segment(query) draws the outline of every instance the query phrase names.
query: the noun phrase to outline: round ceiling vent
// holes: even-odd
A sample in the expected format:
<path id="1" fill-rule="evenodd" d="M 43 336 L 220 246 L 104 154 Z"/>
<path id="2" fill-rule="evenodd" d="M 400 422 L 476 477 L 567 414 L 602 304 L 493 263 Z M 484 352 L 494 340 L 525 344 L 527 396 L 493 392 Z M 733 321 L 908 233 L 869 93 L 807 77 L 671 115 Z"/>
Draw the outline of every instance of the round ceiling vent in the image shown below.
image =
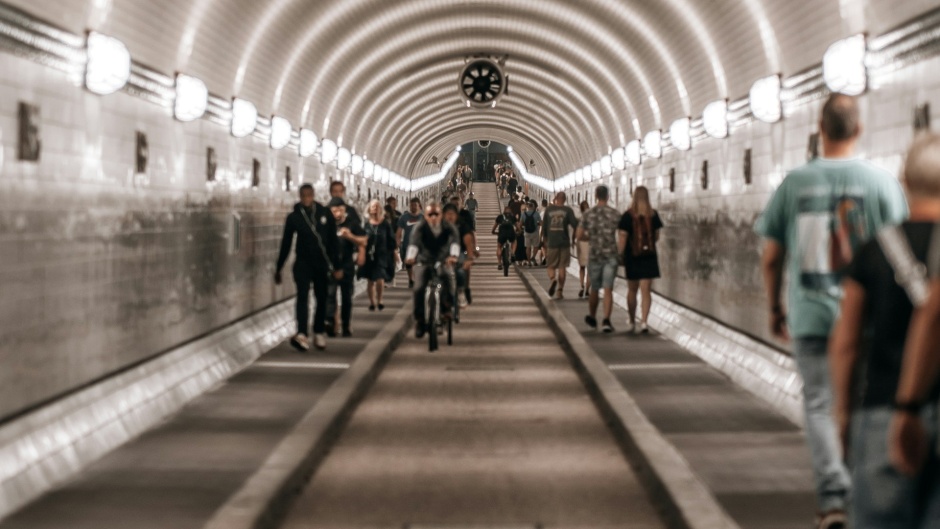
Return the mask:
<path id="1" fill-rule="evenodd" d="M 465 65 L 459 76 L 459 89 L 468 106 L 479 108 L 494 108 L 498 100 L 506 93 L 507 81 L 501 66 L 495 61 L 487 59 L 475 59 Z"/>
<path id="2" fill-rule="evenodd" d="M 480 140 L 477 142 L 480 147 L 485 149 L 489 147 L 491 142 L 489 141 L 491 140 Z"/>

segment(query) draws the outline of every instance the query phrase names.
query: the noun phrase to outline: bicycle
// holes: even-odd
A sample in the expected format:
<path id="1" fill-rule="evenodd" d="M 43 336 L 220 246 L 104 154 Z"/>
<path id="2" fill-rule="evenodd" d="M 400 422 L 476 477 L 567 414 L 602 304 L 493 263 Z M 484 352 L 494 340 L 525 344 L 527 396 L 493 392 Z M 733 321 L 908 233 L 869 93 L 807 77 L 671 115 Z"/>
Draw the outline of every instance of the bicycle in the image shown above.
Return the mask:
<path id="1" fill-rule="evenodd" d="M 503 243 L 502 248 L 502 262 L 504 277 L 509 276 L 509 270 L 512 247 L 511 242 L 507 240 Z"/>
<path id="2" fill-rule="evenodd" d="M 440 311 L 442 303 L 442 289 L 446 287 L 439 273 L 441 263 L 436 263 L 433 270 L 432 276 L 428 282 L 425 291 L 425 316 L 428 327 L 427 332 L 429 340 L 429 352 L 435 352 L 438 348 L 438 338 L 439 334 L 442 330 L 442 324 L 440 316 Z M 447 341 L 448 345 L 453 345 L 453 328 L 454 318 L 450 318 L 447 323 Z M 459 310 L 459 307 L 455 307 L 454 310 Z"/>

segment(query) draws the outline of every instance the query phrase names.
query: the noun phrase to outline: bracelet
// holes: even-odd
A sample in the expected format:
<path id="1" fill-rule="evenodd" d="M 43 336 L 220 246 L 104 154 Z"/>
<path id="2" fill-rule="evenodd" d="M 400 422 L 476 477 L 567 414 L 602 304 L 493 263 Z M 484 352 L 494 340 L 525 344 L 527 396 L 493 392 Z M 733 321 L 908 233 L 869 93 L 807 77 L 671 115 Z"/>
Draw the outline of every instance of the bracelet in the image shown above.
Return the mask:
<path id="1" fill-rule="evenodd" d="M 923 402 L 906 401 L 908 402 L 899 402 L 895 401 L 893 405 L 894 411 L 915 415 L 919 414 L 923 406 Z"/>

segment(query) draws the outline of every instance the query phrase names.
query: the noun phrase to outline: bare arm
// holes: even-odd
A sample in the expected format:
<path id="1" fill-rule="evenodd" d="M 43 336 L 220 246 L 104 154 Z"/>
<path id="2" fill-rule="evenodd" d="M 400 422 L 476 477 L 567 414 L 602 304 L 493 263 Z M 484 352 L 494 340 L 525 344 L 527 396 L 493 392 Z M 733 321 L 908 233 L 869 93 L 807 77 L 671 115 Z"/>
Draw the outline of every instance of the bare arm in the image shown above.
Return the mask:
<path id="1" fill-rule="evenodd" d="M 583 240 L 584 241 L 588 241 L 589 239 L 586 235 L 585 231 L 582 226 L 578 226 L 575 232 L 575 241 L 578 242 Z"/>
<path id="2" fill-rule="evenodd" d="M 402 244 L 403 234 L 403 229 L 399 226 L 396 231 L 396 235 L 395 237 L 396 241 L 396 245 L 400 248 Z"/>
<path id="3" fill-rule="evenodd" d="M 859 356 L 859 345 L 863 326 L 866 298 L 866 292 L 860 283 L 847 278 L 843 283 L 844 295 L 841 306 L 841 314 L 829 343 L 829 362 L 832 382 L 834 418 L 839 429 L 844 458 L 847 446 L 847 435 L 852 402 L 852 375 Z"/>
<path id="4" fill-rule="evenodd" d="M 786 319 L 781 297 L 785 256 L 785 248 L 777 240 L 767 239 L 762 259 L 762 267 L 766 292 L 769 303 L 771 329 L 774 335 L 784 341 L 789 341 L 789 333 L 786 327 Z"/>
<path id="5" fill-rule="evenodd" d="M 617 243 L 618 251 L 619 255 L 623 255 L 625 251 L 628 238 L 628 233 L 624 230 L 618 230 L 618 234 Z"/>

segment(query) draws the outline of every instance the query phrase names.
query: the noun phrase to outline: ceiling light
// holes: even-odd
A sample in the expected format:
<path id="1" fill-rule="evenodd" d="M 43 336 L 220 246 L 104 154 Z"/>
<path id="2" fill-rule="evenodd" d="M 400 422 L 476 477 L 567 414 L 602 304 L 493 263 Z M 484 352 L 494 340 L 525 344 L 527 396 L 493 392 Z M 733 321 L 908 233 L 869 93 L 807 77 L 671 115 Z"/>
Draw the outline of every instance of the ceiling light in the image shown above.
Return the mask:
<path id="1" fill-rule="evenodd" d="M 865 63 L 867 48 L 865 36 L 860 34 L 836 42 L 827 49 L 823 59 L 823 76 L 829 91 L 855 96 L 864 93 L 867 87 L 867 71 Z"/>
<path id="2" fill-rule="evenodd" d="M 374 162 L 370 160 L 363 160 L 363 176 L 366 178 L 373 178 L 375 166 Z"/>
<path id="3" fill-rule="evenodd" d="M 316 134 L 312 130 L 306 129 L 301 129 L 298 148 L 299 155 L 304 158 L 309 157 L 316 153 L 316 150 L 318 146 L 318 139 Z"/>
<path id="4" fill-rule="evenodd" d="M 624 170 L 626 168 L 625 149 L 621 147 L 613 151 L 611 158 L 613 167 L 620 171 Z"/>
<path id="5" fill-rule="evenodd" d="M 386 168 L 382 167 L 380 175 L 381 179 L 381 183 L 386 185 L 389 183 L 390 175 L 390 170 Z"/>
<path id="6" fill-rule="evenodd" d="M 363 170 L 364 159 L 359 155 L 353 155 L 351 160 L 350 171 L 355 175 L 360 175 Z"/>
<path id="7" fill-rule="evenodd" d="M 348 168 L 351 162 L 352 154 L 348 149 L 344 148 L 339 148 L 337 155 L 337 168 L 341 170 Z"/>
<path id="8" fill-rule="evenodd" d="M 208 91 L 205 83 L 198 78 L 182 74 L 178 74 L 176 78 L 176 93 L 174 107 L 174 114 L 177 119 L 184 122 L 193 121 L 203 116 L 206 110 L 208 102 Z"/>
<path id="9" fill-rule="evenodd" d="M 611 155 L 606 155 L 600 160 L 601 170 L 603 176 L 608 176 L 612 174 L 613 170 L 612 157 Z"/>
<path id="10" fill-rule="evenodd" d="M 320 160 L 322 164 L 329 164 L 336 160 L 338 152 L 338 147 L 334 141 L 327 139 L 323 139 L 321 143 L 320 156 Z"/>
<path id="11" fill-rule="evenodd" d="M 256 130 L 258 113 L 254 104 L 246 100 L 235 98 L 232 103 L 232 117 L 231 132 L 233 136 L 240 138 L 245 137 L 253 133 Z"/>
<path id="12" fill-rule="evenodd" d="M 590 169 L 590 173 L 593 180 L 597 180 L 601 178 L 602 174 L 602 169 L 600 161 L 596 161 L 591 164 Z"/>
<path id="13" fill-rule="evenodd" d="M 677 149 L 681 151 L 686 151 L 690 149 L 692 144 L 691 137 L 691 123 L 690 118 L 685 117 L 673 122 L 669 130 L 671 144 Z"/>
<path id="14" fill-rule="evenodd" d="M 85 85 L 91 92 L 102 95 L 114 93 L 124 87 L 130 78 L 131 58 L 127 48 L 120 40 L 95 32 L 89 32 L 86 44 L 87 52 L 87 59 L 85 75 Z"/>
<path id="15" fill-rule="evenodd" d="M 274 149 L 281 149 L 285 147 L 289 144 L 291 137 L 292 127 L 289 121 L 285 118 L 278 116 L 273 116 L 271 120 L 271 125 L 270 146 Z"/>
<path id="16" fill-rule="evenodd" d="M 648 132 L 644 138 L 643 145 L 645 153 L 652 158 L 660 158 L 662 155 L 662 135 L 660 130 Z"/>
<path id="17" fill-rule="evenodd" d="M 625 151 L 625 157 L 627 162 L 635 166 L 639 166 L 642 162 L 641 149 L 640 140 L 634 140 L 627 144 Z"/>
<path id="18" fill-rule="evenodd" d="M 728 105 L 727 100 L 719 100 L 708 104 L 705 108 L 703 114 L 703 125 L 706 133 L 713 138 L 722 139 L 727 137 L 729 132 L 728 115 Z"/>
<path id="19" fill-rule="evenodd" d="M 753 115 L 759 120 L 768 123 L 774 123 L 782 119 L 781 89 L 781 79 L 779 75 L 774 75 L 760 79 L 753 84 L 749 94 L 750 107 Z"/>
<path id="20" fill-rule="evenodd" d="M 575 174 L 575 183 L 578 185 L 582 185 L 584 182 L 584 170 L 583 168 L 581 169 L 577 169 L 574 174 Z"/>

